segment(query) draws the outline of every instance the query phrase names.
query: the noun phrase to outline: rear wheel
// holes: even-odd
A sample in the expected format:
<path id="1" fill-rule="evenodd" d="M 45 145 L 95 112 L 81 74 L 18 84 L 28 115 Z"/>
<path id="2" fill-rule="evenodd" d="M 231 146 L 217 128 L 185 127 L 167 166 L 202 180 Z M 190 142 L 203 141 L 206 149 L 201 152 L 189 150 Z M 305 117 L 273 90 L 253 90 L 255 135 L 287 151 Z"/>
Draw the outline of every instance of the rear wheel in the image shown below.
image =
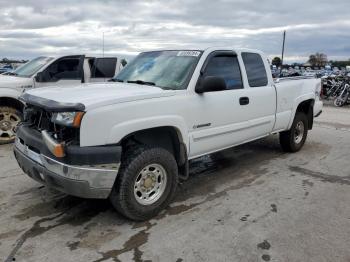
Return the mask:
<path id="1" fill-rule="evenodd" d="M 126 154 L 123 161 L 110 197 L 111 204 L 123 215 L 131 219 L 140 221 L 150 219 L 156 215 L 169 204 L 175 194 L 178 178 L 178 172 L 176 160 L 172 154 L 163 148 L 139 148 L 135 150 L 129 150 Z"/>
<path id="2" fill-rule="evenodd" d="M 300 150 L 304 144 L 307 137 L 308 129 L 308 122 L 307 117 L 304 113 L 300 112 L 297 112 L 294 120 L 290 130 L 286 131 L 280 133 L 280 143 L 283 150 L 287 152 L 296 152 Z"/>
<path id="3" fill-rule="evenodd" d="M 13 142 L 15 138 L 15 129 L 19 123 L 22 119 L 22 113 L 18 110 L 14 108 L 10 107 L 0 107 L 0 144 L 5 144 Z"/>

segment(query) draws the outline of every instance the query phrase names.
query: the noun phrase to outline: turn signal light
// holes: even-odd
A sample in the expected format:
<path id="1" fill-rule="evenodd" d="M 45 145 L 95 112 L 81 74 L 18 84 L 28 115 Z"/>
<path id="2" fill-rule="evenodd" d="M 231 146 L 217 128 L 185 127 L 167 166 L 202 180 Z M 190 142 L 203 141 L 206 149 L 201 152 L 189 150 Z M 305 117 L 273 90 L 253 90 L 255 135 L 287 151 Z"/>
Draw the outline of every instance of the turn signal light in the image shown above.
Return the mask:
<path id="1" fill-rule="evenodd" d="M 53 149 L 53 153 L 56 157 L 60 158 L 65 156 L 64 150 L 64 146 L 62 144 L 59 144 L 55 145 Z"/>
<path id="2" fill-rule="evenodd" d="M 61 158 L 65 156 L 64 143 L 59 143 L 51 137 L 49 133 L 45 130 L 42 131 L 42 136 L 45 143 L 48 148 L 52 154 L 58 158 Z"/>
<path id="3" fill-rule="evenodd" d="M 76 112 L 73 122 L 73 127 L 80 127 L 81 121 L 83 117 L 84 113 L 85 112 Z"/>

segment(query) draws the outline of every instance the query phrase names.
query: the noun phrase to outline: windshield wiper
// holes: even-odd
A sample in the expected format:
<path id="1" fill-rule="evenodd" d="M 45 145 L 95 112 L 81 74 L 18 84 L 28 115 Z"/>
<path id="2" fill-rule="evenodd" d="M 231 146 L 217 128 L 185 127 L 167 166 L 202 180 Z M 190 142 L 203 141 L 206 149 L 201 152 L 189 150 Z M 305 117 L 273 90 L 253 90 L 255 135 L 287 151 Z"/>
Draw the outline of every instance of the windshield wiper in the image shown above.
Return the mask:
<path id="1" fill-rule="evenodd" d="M 114 82 L 124 82 L 122 79 L 114 78 L 111 79 L 107 81 Z"/>
<path id="2" fill-rule="evenodd" d="M 149 82 L 141 80 L 129 80 L 126 82 L 130 83 L 134 83 L 142 85 L 150 85 L 154 86 L 157 85 L 153 82 Z"/>

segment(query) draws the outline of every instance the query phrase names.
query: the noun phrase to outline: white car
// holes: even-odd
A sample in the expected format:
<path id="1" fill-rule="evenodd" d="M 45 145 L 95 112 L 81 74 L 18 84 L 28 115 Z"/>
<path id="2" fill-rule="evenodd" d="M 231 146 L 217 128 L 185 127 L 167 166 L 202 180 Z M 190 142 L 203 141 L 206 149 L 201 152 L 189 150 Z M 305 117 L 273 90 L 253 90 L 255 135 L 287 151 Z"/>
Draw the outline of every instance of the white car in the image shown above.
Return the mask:
<path id="1" fill-rule="evenodd" d="M 107 81 L 116 75 L 122 69 L 122 65 L 120 59 L 116 57 L 96 57 L 81 55 L 70 55 L 72 56 L 48 57 L 42 56 L 34 59 L 11 72 L 6 73 L 6 75 L 0 75 L 0 144 L 8 143 L 14 141 L 14 130 L 20 120 L 22 120 L 22 113 L 24 104 L 17 99 L 23 92 L 34 88 L 52 86 L 61 86 L 66 87 L 70 85 L 75 85 L 83 83 Z"/>
<path id="2" fill-rule="evenodd" d="M 320 98 L 320 79 L 284 79 L 274 84 L 267 58 L 262 52 L 256 50 L 223 48 L 209 48 L 204 50 L 178 50 L 145 52 L 140 54 L 114 78 L 115 83 L 102 83 L 85 87 L 59 88 L 46 88 L 27 92 L 21 97 L 27 105 L 25 121 L 18 129 L 14 152 L 19 165 L 33 179 L 71 195 L 88 198 L 109 198 L 119 212 L 134 220 L 145 220 L 155 215 L 169 204 L 176 193 L 178 180 L 189 178 L 188 160 L 274 134 L 279 132 L 282 149 L 289 152 L 297 152 L 304 145 L 308 132 L 313 126 L 313 118 L 321 113 L 322 105 Z"/>

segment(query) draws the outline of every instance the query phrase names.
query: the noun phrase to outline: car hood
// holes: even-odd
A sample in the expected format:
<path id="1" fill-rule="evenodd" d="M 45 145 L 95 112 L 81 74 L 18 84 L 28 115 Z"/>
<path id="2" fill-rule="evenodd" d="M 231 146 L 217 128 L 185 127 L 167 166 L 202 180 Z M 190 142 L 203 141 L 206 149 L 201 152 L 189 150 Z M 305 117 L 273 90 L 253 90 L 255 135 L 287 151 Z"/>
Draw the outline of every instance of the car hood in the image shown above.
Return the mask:
<path id="1" fill-rule="evenodd" d="M 150 86 L 127 83 L 117 83 L 113 82 L 109 83 L 102 83 L 82 84 L 78 86 L 58 87 L 47 87 L 35 89 L 25 92 L 32 97 L 37 97 L 39 102 L 46 100 L 51 101 L 56 105 L 72 105 L 77 104 L 84 105 L 85 111 L 95 108 L 108 105 L 146 99 L 170 96 L 174 95 L 177 92 L 173 90 L 164 90 L 154 86 Z"/>
<path id="2" fill-rule="evenodd" d="M 30 78 L 26 78 L 13 76 L 7 75 L 1 75 L 0 73 L 0 88 L 17 88 L 25 86 L 32 85 L 32 79 Z"/>

